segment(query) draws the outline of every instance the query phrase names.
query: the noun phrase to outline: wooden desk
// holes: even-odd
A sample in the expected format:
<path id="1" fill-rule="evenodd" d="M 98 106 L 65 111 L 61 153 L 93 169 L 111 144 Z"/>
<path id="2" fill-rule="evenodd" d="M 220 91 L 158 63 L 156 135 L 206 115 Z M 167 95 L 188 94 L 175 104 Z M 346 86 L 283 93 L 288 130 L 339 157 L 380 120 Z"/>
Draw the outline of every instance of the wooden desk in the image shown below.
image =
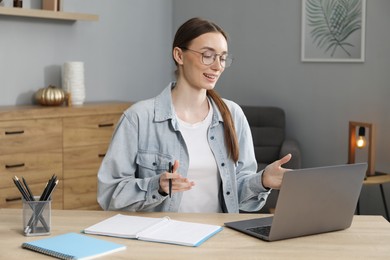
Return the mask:
<path id="1" fill-rule="evenodd" d="M 243 234 L 226 227 L 219 233 L 205 242 L 199 247 L 189 247 L 118 238 L 98 236 L 99 238 L 127 245 L 127 250 L 114 253 L 98 259 L 200 259 L 328 259 L 390 259 L 390 224 L 381 216 L 355 216 L 351 228 L 341 231 L 285 240 L 274 242 L 266 242 Z M 21 248 L 23 242 L 37 239 L 37 237 L 25 237 L 22 233 L 22 215 L 20 209 L 0 209 L 0 259 L 54 259 L 44 255 Z M 116 212 L 69 210 L 52 210 L 52 236 L 69 232 L 78 232 L 91 225 L 118 213 Z M 177 220 L 222 225 L 224 222 L 252 218 L 262 216 L 258 214 L 191 214 L 169 213 L 136 213 L 136 215 L 155 217 L 168 216 Z"/>

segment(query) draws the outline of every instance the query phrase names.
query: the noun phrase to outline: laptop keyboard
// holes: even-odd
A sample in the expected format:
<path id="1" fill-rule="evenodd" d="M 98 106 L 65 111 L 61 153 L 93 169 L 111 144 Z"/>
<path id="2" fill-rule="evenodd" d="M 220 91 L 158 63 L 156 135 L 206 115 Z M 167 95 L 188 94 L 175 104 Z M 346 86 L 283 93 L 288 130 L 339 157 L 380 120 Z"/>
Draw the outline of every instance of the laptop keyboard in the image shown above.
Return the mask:
<path id="1" fill-rule="evenodd" d="M 271 226 L 262 226 L 258 227 L 248 228 L 247 230 L 261 235 L 263 236 L 267 236 L 268 238 L 271 228 Z"/>

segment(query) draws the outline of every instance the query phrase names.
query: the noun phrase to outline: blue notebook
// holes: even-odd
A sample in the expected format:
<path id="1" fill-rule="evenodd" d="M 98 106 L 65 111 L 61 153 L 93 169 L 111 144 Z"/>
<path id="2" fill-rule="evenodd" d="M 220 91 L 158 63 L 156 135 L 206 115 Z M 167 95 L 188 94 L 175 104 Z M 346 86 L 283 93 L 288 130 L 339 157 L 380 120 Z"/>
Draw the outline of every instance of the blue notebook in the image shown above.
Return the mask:
<path id="1" fill-rule="evenodd" d="M 66 234 L 60 235 L 43 239 L 23 243 L 21 248 L 29 249 L 37 252 L 55 257 L 61 259 L 90 259 L 115 252 L 126 249 L 126 246 L 108 241 L 95 238 L 85 235 L 74 233 L 68 233 Z"/>

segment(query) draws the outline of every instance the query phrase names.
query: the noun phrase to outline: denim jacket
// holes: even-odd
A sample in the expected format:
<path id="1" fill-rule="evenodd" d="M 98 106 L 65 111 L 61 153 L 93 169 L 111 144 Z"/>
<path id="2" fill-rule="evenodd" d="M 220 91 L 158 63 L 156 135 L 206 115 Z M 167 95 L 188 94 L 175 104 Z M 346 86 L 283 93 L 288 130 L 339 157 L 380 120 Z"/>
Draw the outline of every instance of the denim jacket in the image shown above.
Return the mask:
<path id="1" fill-rule="evenodd" d="M 98 173 L 98 201 L 102 208 L 106 210 L 151 211 L 168 211 L 177 212 L 179 207 L 182 196 L 181 192 L 173 193 L 171 198 L 162 195 L 158 192 L 160 174 L 168 170 L 169 161 L 179 160 L 179 165 L 178 173 L 186 177 L 189 165 L 189 158 L 185 142 L 180 132 L 171 97 L 171 91 L 176 83 L 171 83 L 157 97 L 135 103 L 123 113 L 113 134 L 112 140 Z M 256 211 L 263 207 L 270 191 L 263 187 L 261 182 L 262 172 L 256 173 L 257 167 L 250 128 L 241 108 L 234 102 L 224 99 L 231 112 L 237 134 L 239 145 L 239 159 L 236 164 L 228 155 L 224 139 L 224 126 L 222 117 L 215 103 L 210 99 L 214 111 L 211 124 L 208 133 L 208 140 L 216 161 L 222 182 L 219 192 L 221 205 L 224 212 L 237 213 L 241 210 L 248 211 Z"/>

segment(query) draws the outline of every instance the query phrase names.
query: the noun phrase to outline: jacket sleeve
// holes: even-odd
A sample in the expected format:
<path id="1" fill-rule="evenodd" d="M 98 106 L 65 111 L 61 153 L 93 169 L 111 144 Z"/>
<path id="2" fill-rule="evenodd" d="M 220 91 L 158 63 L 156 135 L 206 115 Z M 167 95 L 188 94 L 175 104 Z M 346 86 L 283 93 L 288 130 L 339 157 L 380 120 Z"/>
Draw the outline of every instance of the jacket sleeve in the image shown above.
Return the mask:
<path id="1" fill-rule="evenodd" d="M 138 127 L 137 120 L 132 119 L 131 115 L 123 114 L 113 134 L 110 145 L 98 172 L 98 192 L 97 196 L 98 202 L 104 210 L 148 211 L 156 207 L 163 202 L 166 198 L 158 193 L 159 185 L 159 175 L 149 176 L 140 178 L 137 173 L 138 139 Z"/>

